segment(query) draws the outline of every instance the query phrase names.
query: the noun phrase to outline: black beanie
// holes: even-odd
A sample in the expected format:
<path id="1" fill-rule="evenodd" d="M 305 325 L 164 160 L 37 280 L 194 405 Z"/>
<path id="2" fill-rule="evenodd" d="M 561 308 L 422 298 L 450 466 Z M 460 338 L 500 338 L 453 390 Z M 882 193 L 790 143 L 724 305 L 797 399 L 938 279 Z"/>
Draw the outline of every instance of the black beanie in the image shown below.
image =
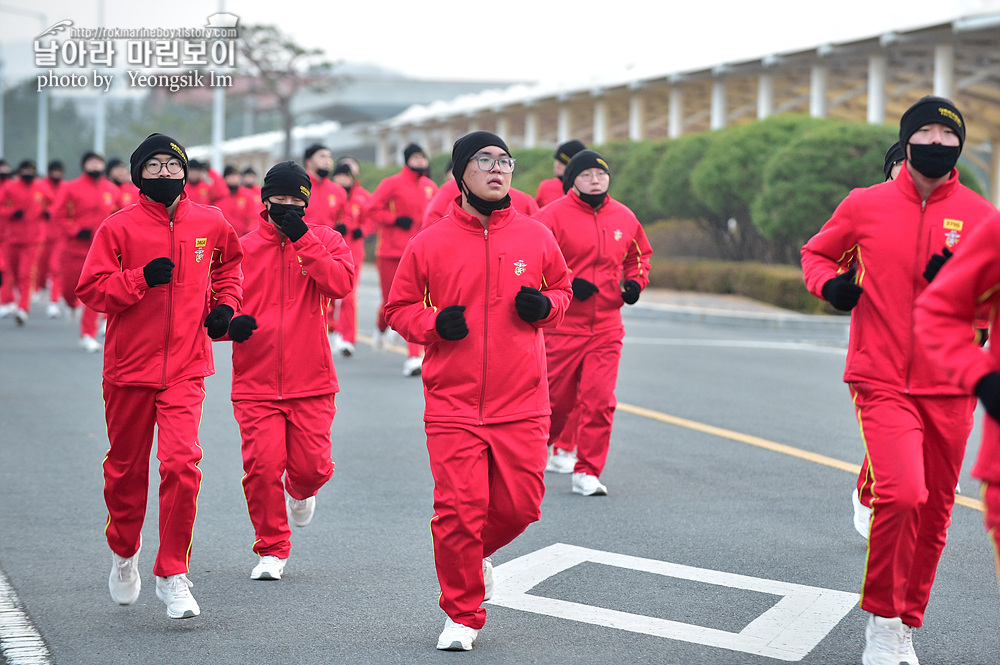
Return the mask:
<path id="1" fill-rule="evenodd" d="M 63 171 L 65 170 L 64 163 L 60 160 L 54 160 L 49 162 L 47 169 L 49 171 L 55 171 L 53 170 Z"/>
<path id="2" fill-rule="evenodd" d="M 883 171 L 886 180 L 889 180 L 892 167 L 895 163 L 905 159 L 905 154 L 899 142 L 895 142 L 885 153 Z"/>
<path id="3" fill-rule="evenodd" d="M 326 146 L 318 143 L 314 143 L 305 149 L 304 154 L 304 160 L 308 160 L 317 152 L 324 149 L 330 150 Z"/>
<path id="4" fill-rule="evenodd" d="M 24 170 L 28 169 L 37 171 L 37 167 L 35 161 L 30 159 L 25 159 L 18 165 L 17 170 L 18 171 Z"/>
<path id="5" fill-rule="evenodd" d="M 82 168 L 85 163 L 90 159 L 95 158 L 99 159 L 103 162 L 105 157 L 93 151 L 87 151 L 82 156 L 80 164 Z"/>
<path id="6" fill-rule="evenodd" d="M 609 173 L 610 171 L 608 164 L 600 154 L 591 150 L 582 150 L 575 155 L 567 165 L 563 177 L 563 189 L 564 193 L 568 192 L 577 176 L 584 171 L 593 168 L 599 168 Z"/>
<path id="7" fill-rule="evenodd" d="M 340 174 L 345 174 L 349 175 L 353 177 L 353 172 L 349 164 L 345 163 L 338 163 L 333 170 L 331 175 L 334 176 Z"/>
<path id="8" fill-rule="evenodd" d="M 109 172 L 116 167 L 124 164 L 123 160 L 119 158 L 115 157 L 110 159 L 107 163 L 106 167 L 106 171 Z"/>
<path id="9" fill-rule="evenodd" d="M 468 162 L 474 155 L 485 147 L 494 146 L 502 148 L 509 156 L 510 152 L 504 140 L 495 134 L 485 131 L 475 131 L 460 138 L 454 143 L 452 155 L 452 173 L 460 190 L 463 182 L 463 176 Z"/>
<path id="10" fill-rule="evenodd" d="M 230 164 L 225 166 L 223 174 L 224 177 L 232 175 L 238 175 L 239 171 L 236 167 Z"/>
<path id="11" fill-rule="evenodd" d="M 568 164 L 571 159 L 578 153 L 586 148 L 585 144 L 578 140 L 574 139 L 561 144 L 557 147 L 554 158 L 564 164 Z"/>
<path id="12" fill-rule="evenodd" d="M 405 148 L 403 152 L 404 160 L 405 165 L 413 154 L 420 153 L 426 155 L 425 151 L 420 146 L 415 143 L 411 143 Z"/>
<path id="13" fill-rule="evenodd" d="M 135 149 L 130 158 L 130 164 L 131 180 L 137 187 L 141 186 L 141 175 L 143 166 L 148 159 L 157 154 L 168 154 L 178 158 L 182 163 L 184 170 L 184 177 L 186 181 L 188 174 L 188 160 L 184 148 L 176 141 L 170 137 L 159 133 L 152 133 Z"/>
<path id="14" fill-rule="evenodd" d="M 308 174 L 303 167 L 293 161 L 289 160 L 276 164 L 270 168 L 265 175 L 261 190 L 261 200 L 266 201 L 270 196 L 281 195 L 293 196 L 302 199 L 307 207 L 309 202 L 311 182 Z"/>
<path id="15" fill-rule="evenodd" d="M 966 130 L 964 120 L 962 115 L 952 101 L 942 97 L 928 95 L 923 97 L 911 106 L 903 115 L 900 121 L 899 136 L 900 144 L 904 149 L 913 133 L 923 126 L 932 123 L 938 123 L 948 126 L 958 134 L 960 142 L 959 146 L 960 150 L 964 145 Z"/>

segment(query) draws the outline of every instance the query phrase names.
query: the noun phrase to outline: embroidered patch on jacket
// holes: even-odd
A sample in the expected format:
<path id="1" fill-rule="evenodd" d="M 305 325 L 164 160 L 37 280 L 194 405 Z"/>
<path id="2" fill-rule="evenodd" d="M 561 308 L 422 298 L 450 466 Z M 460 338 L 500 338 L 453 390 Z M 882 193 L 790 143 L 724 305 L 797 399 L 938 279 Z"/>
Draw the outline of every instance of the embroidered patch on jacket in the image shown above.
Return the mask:
<path id="1" fill-rule="evenodd" d="M 943 226 L 946 232 L 945 237 L 946 244 L 948 247 L 952 247 L 956 245 L 960 238 L 960 233 L 963 227 L 963 222 L 960 220 L 945 218 L 943 221 Z"/>
<path id="2" fill-rule="evenodd" d="M 622 230 L 618 229 L 617 228 L 614 232 L 613 236 L 615 241 L 620 241 L 623 236 Z"/>
<path id="3" fill-rule="evenodd" d="M 519 276 L 523 274 L 526 270 L 527 264 L 522 261 L 523 260 L 519 260 L 514 263 L 514 271 L 515 275 Z"/>
<path id="4" fill-rule="evenodd" d="M 302 267 L 302 260 L 300 256 L 296 255 L 296 257 L 300 266 L 301 274 L 304 275 L 309 275 L 304 267 Z"/>
<path id="5" fill-rule="evenodd" d="M 207 238 L 195 238 L 195 256 L 196 262 L 201 262 L 204 256 L 207 245 Z"/>

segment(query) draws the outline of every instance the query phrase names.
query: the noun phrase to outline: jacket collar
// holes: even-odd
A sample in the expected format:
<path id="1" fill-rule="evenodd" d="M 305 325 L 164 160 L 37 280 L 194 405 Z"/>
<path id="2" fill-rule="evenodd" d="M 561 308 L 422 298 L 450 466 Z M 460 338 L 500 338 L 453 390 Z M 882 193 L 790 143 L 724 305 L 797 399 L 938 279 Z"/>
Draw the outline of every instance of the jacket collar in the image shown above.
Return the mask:
<path id="1" fill-rule="evenodd" d="M 451 208 L 449 214 L 459 225 L 470 230 L 477 232 L 484 230 L 484 227 L 478 217 L 467 212 L 461 206 L 462 197 L 460 193 L 452 202 Z M 517 213 L 512 204 L 491 214 L 486 229 L 494 231 L 504 227 L 512 221 Z"/>
<path id="2" fill-rule="evenodd" d="M 914 182 L 905 162 L 900 170 L 894 182 L 902 193 L 909 198 L 922 203 L 923 200 Z M 928 203 L 934 202 L 950 196 L 959 186 L 959 173 L 957 168 L 953 168 L 948 179 L 936 187 L 927 200 Z"/>
<path id="3" fill-rule="evenodd" d="M 269 220 L 268 214 L 266 209 L 259 211 L 258 232 L 260 236 L 268 241 L 279 245 L 283 239 L 273 224 Z"/>
<path id="4" fill-rule="evenodd" d="M 144 195 L 140 193 L 138 197 L 138 202 L 140 206 L 148 215 L 157 220 L 168 224 L 172 219 L 168 216 L 166 206 L 150 200 Z M 173 221 L 178 222 L 186 216 L 191 204 L 187 192 L 183 191 L 173 215 Z"/>

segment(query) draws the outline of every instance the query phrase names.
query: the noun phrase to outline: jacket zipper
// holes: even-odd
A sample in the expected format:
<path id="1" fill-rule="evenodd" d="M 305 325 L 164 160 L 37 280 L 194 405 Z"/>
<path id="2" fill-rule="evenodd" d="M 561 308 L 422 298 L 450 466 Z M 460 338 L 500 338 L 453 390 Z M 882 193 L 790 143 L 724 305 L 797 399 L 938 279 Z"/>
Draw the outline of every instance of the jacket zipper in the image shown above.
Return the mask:
<path id="1" fill-rule="evenodd" d="M 909 312 L 908 350 L 909 359 L 907 365 L 905 387 L 905 393 L 909 395 L 914 355 L 913 351 L 914 347 L 913 316 L 913 307 L 911 306 Z M 921 213 L 918 228 L 917 238 L 914 261 L 916 271 L 920 271 L 920 249 L 924 233 L 924 226 L 927 201 L 925 198 L 921 204 Z M 922 275 L 918 274 L 914 279 L 913 284 L 913 297 L 915 301 L 920 279 Z"/>
<path id="2" fill-rule="evenodd" d="M 283 399 L 282 363 L 283 333 L 283 316 L 285 300 L 285 278 L 287 271 L 286 261 L 284 257 L 285 247 L 285 240 L 282 238 L 280 246 L 280 262 L 279 311 L 277 350 L 277 379 L 278 399 Z"/>
<path id="3" fill-rule="evenodd" d="M 595 225 L 597 254 L 594 261 L 593 283 L 597 286 L 598 278 L 598 271 L 603 249 L 601 228 L 598 219 L 598 209 L 593 209 L 593 217 Z M 591 297 L 593 311 L 590 325 L 592 333 L 596 326 L 598 314 L 598 297 Z"/>
<path id="4" fill-rule="evenodd" d="M 486 393 L 488 342 L 488 317 L 491 279 L 490 274 L 490 257 L 489 248 L 488 229 L 484 229 L 484 241 L 486 264 L 486 270 L 483 330 L 483 360 L 481 390 L 479 410 L 479 425 L 484 425 L 484 408 Z"/>
<path id="5" fill-rule="evenodd" d="M 171 324 L 173 295 L 174 291 L 174 278 L 168 282 L 168 297 L 166 311 L 166 326 L 163 350 L 161 389 L 166 389 L 167 369 L 167 363 L 169 355 L 169 339 Z M 170 256 L 171 261 L 176 265 L 177 261 L 175 259 L 174 224 L 172 218 L 169 222 L 169 234 Z"/>

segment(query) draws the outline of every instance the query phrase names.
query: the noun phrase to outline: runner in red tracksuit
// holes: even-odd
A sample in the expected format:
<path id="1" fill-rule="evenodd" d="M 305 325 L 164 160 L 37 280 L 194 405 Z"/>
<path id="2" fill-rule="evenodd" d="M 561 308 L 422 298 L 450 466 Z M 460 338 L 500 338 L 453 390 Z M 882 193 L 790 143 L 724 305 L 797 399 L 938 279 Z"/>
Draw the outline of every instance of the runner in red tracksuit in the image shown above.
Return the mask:
<path id="1" fill-rule="evenodd" d="M 345 162 L 338 162 L 333 172 L 332 179 L 345 191 L 346 199 L 339 208 L 337 222 L 335 229 L 342 234 L 351 250 L 355 268 L 355 288 L 344 298 L 335 300 L 331 309 L 331 329 L 334 335 L 334 352 L 347 357 L 354 355 L 357 335 L 357 286 L 360 282 L 361 269 L 365 258 L 364 238 L 371 233 L 370 225 L 364 213 L 371 195 L 358 182 L 350 164 Z"/>
<path id="2" fill-rule="evenodd" d="M 459 195 L 458 187 L 453 178 L 449 179 L 441 185 L 428 205 L 421 223 L 421 230 L 432 224 L 449 212 L 451 204 Z M 509 194 L 511 198 L 511 203 L 515 210 L 525 215 L 534 217 L 540 208 L 533 198 L 524 192 L 511 187 Z"/>
<path id="3" fill-rule="evenodd" d="M 15 315 L 18 325 L 24 325 L 30 312 L 31 298 L 34 291 L 39 255 L 45 240 L 46 224 L 44 213 L 50 202 L 46 185 L 37 179 L 37 170 L 34 162 L 25 159 L 18 167 L 18 178 L 8 181 L 0 191 L 0 210 L 5 228 L 3 244 L 4 260 L 8 273 L 0 289 L 4 305 L 13 302 L 15 285 L 18 293 Z"/>
<path id="4" fill-rule="evenodd" d="M 203 162 L 196 160 L 191 160 L 189 167 L 190 174 L 185 190 L 192 202 L 196 203 L 213 205 L 229 194 L 223 176 Z"/>
<path id="5" fill-rule="evenodd" d="M 980 307 L 985 303 L 993 315 L 992 328 L 996 332 L 1000 323 L 1000 215 L 994 214 L 990 220 L 982 224 L 964 240 L 948 265 L 918 299 L 914 314 L 917 338 L 927 347 L 930 357 L 944 369 L 952 383 L 968 393 L 976 394 L 987 411 L 979 453 L 972 471 L 973 476 L 982 481 L 981 495 L 985 506 L 984 520 L 987 531 L 993 542 L 994 556 L 1000 555 L 1000 345 L 992 344 L 988 351 L 980 348 L 978 335 L 973 332 Z M 1000 557 L 995 560 L 1000 574 Z"/>
<path id="6" fill-rule="evenodd" d="M 382 293 L 382 297 L 377 316 L 377 327 L 373 334 L 373 346 L 377 351 L 382 349 L 387 325 L 383 311 L 395 273 L 407 241 L 418 232 L 426 207 L 438 188 L 426 174 L 429 163 L 424 150 L 415 144 L 409 144 L 404 151 L 404 165 L 400 172 L 381 181 L 372 195 L 365 213 L 375 228 L 377 235 L 375 255 Z M 407 339 L 408 356 L 403 369 L 404 375 L 416 375 L 420 373 L 422 351 L 420 345 Z"/>
<path id="7" fill-rule="evenodd" d="M 83 155 L 81 163 L 84 173 L 79 177 L 62 185 L 50 209 L 51 220 L 63 229 L 63 243 L 60 255 L 60 269 L 62 280 L 62 293 L 68 307 L 74 308 L 81 304 L 74 293 L 94 235 L 104 219 L 117 209 L 119 193 L 116 187 L 104 177 L 105 166 L 103 158 L 95 153 L 89 152 Z M 85 351 L 93 353 L 100 350 L 100 343 L 96 341 L 98 330 L 98 313 L 84 303 L 80 319 L 80 345 Z"/>
<path id="8" fill-rule="evenodd" d="M 254 333 L 242 343 L 233 345 L 233 407 L 241 431 L 244 474 L 242 483 L 256 537 L 252 548 L 261 558 L 251 574 L 252 579 L 280 579 L 291 548 L 285 493 L 292 522 L 299 527 L 309 523 L 315 506 L 315 494 L 333 475 L 330 436 L 338 385 L 326 328 L 326 311 L 332 298 L 342 297 L 354 288 L 355 274 L 351 252 L 339 233 L 322 225 L 307 226 L 302 216 L 311 203 L 309 175 L 297 164 L 288 160 L 276 165 L 266 173 L 261 196 L 268 209 L 261 211 L 257 230 L 241 238 L 243 250 L 244 294 L 243 312 L 253 317 L 234 317 L 229 335 L 239 342 L 242 323 L 254 323 Z"/>
<path id="9" fill-rule="evenodd" d="M 226 219 L 232 225 L 238 236 L 242 236 L 256 229 L 259 218 L 259 212 L 261 208 L 259 197 L 255 197 L 250 189 L 240 186 L 240 174 L 234 166 L 226 165 L 223 177 L 228 189 L 227 195 L 214 203 L 222 211 Z"/>
<path id="10" fill-rule="evenodd" d="M 121 209 L 138 201 L 139 195 L 139 189 L 131 182 L 129 168 L 120 158 L 112 158 L 108 163 L 106 170 L 106 177 L 118 190 L 117 208 Z"/>
<path id="11" fill-rule="evenodd" d="M 423 374 L 427 444 L 434 481 L 434 515 L 431 521 L 436 569 L 441 588 L 440 605 L 448 616 L 438 649 L 469 650 L 487 615 L 480 603 L 492 593 L 492 563 L 484 560 L 538 519 L 542 497 L 549 409 L 541 328 L 559 323 L 571 296 L 567 266 L 550 232 L 538 222 L 513 210 L 507 193 L 514 164 L 502 139 L 487 132 L 474 132 L 455 142 L 452 167 L 464 195 L 444 218 L 412 239 L 404 252 L 385 310 L 389 323 L 406 338 L 427 345 Z"/>
<path id="12" fill-rule="evenodd" d="M 997 214 L 989 203 L 960 184 L 955 164 L 965 138 L 965 122 L 950 100 L 925 96 L 904 114 L 900 123 L 900 145 L 906 148 L 907 161 L 895 180 L 851 192 L 821 230 L 802 248 L 802 263 L 807 289 L 844 311 L 854 310 L 844 379 L 849 385 L 873 479 L 871 528 L 861 605 L 871 615 L 866 631 L 865 663 L 913 661 L 912 629 L 921 626 L 955 498 L 955 489 L 971 425 L 974 403 L 961 389 L 949 384 L 922 344 L 918 344 L 912 327 L 913 305 L 947 255 L 977 224 Z"/>
<path id="13" fill-rule="evenodd" d="M 63 234 L 60 225 L 52 219 L 50 209 L 62 184 L 64 165 L 60 160 L 53 160 L 48 165 L 47 176 L 42 182 L 46 189 L 46 194 L 49 204 L 43 215 L 45 237 L 37 265 L 36 288 L 41 289 L 48 285 L 49 293 L 49 302 L 46 313 L 49 318 L 57 318 L 60 314 L 59 302 L 62 297 L 59 263 Z"/>
<path id="14" fill-rule="evenodd" d="M 159 497 L 159 548 L 154 566 L 157 596 L 166 603 L 170 618 L 189 618 L 201 612 L 188 589 L 192 585 L 187 578 L 201 475 L 198 465 L 202 457 L 198 434 L 204 396 L 204 377 L 215 373 L 209 339 L 225 336 L 234 311 L 239 310 L 242 298 L 240 262 L 243 254 L 236 235 L 217 208 L 192 203 L 183 192 L 186 163 L 185 151 L 176 141 L 161 134 L 152 134 L 137 147 L 130 160 L 132 177 L 143 195 L 139 202 L 108 218 L 98 229 L 75 292 L 90 307 L 108 315 L 103 378 L 109 449 L 103 464 L 105 483 L 104 492 L 109 514 L 105 535 L 114 555 L 109 585 L 113 599 L 120 604 L 134 604 L 141 586 L 137 566 L 148 491 L 149 457 L 156 426 L 160 478 Z"/>
<path id="15" fill-rule="evenodd" d="M 543 207 L 565 195 L 562 177 L 566 166 L 575 155 L 586 148 L 585 144 L 577 140 L 571 140 L 559 145 L 555 151 L 553 169 L 554 177 L 541 182 L 535 195 L 535 199 L 539 207 Z"/>
<path id="16" fill-rule="evenodd" d="M 649 281 L 651 247 L 639 222 L 630 209 L 607 195 L 611 177 L 606 161 L 596 152 L 584 150 L 577 153 L 566 167 L 564 178 L 567 195 L 542 209 L 537 217 L 552 230 L 572 272 L 574 296 L 563 322 L 545 336 L 552 415 L 550 446 L 561 442 L 567 449 L 576 441 L 577 457 L 572 478 L 572 491 L 585 495 L 604 495 L 608 489 L 598 481 L 607 458 L 616 402 L 614 396 L 624 332 L 620 310 L 624 303 L 634 304 Z M 568 425 L 575 426 L 576 431 L 565 431 Z"/>

